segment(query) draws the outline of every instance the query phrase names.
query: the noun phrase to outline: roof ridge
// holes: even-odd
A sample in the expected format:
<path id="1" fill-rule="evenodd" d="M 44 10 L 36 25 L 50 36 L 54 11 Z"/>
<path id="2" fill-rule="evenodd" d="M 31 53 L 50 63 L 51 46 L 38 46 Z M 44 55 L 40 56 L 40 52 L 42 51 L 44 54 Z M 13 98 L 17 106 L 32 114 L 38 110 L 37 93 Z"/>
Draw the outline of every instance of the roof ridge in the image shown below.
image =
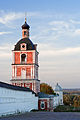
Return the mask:
<path id="1" fill-rule="evenodd" d="M 6 83 L 0 81 L 0 87 L 4 87 L 4 88 L 16 90 L 21 91 L 26 91 L 31 92 L 36 95 L 36 93 L 29 88 L 22 87 L 18 86 L 16 86 Z"/>

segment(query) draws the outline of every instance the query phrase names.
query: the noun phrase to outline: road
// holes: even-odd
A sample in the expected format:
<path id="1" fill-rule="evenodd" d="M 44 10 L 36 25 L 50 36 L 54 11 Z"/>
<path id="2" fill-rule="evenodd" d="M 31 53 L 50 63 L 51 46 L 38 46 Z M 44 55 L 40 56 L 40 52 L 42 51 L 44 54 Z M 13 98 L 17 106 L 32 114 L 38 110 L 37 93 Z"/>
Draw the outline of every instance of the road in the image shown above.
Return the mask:
<path id="1" fill-rule="evenodd" d="M 31 113 L 27 113 L 18 115 L 14 115 L 6 117 L 4 117 L 0 118 L 0 120 L 80 120 L 80 113 L 78 112 L 71 112 L 73 113 L 69 112 L 29 112 Z"/>

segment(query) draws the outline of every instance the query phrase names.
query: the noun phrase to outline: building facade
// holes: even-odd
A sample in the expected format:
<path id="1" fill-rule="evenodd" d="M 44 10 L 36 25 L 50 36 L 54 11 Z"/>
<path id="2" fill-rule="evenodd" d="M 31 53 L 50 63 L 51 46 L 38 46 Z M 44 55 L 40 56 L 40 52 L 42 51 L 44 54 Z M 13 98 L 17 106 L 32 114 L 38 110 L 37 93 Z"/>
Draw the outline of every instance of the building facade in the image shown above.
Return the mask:
<path id="1" fill-rule="evenodd" d="M 43 110 L 48 111 L 53 111 L 53 97 L 47 94 L 40 92 L 38 94 L 38 109 L 40 110 L 42 110 L 45 111 Z"/>
<path id="2" fill-rule="evenodd" d="M 14 50 L 12 50 L 13 59 L 12 66 L 12 79 L 11 81 L 12 85 L 24 87 L 27 87 L 34 91 L 36 93 L 40 92 L 40 80 L 38 78 L 38 66 L 39 68 L 38 61 L 38 54 L 39 54 L 37 50 L 37 44 L 33 44 L 33 43 L 29 38 L 29 31 L 30 27 L 27 23 L 25 18 L 25 22 L 22 26 L 22 39 L 18 41 L 14 48 Z"/>
<path id="3" fill-rule="evenodd" d="M 60 99 L 58 101 L 60 102 L 57 104 L 62 105 L 63 105 L 63 90 L 59 84 L 57 83 L 54 89 L 54 92 L 59 95 L 58 99 Z"/>
<path id="4" fill-rule="evenodd" d="M 52 111 L 58 106 L 61 105 L 63 105 L 63 90 L 59 84 L 57 83 L 54 89 L 54 92 L 57 94 L 53 95 L 50 95 L 39 92 L 38 95 L 38 108 L 39 110 Z"/>

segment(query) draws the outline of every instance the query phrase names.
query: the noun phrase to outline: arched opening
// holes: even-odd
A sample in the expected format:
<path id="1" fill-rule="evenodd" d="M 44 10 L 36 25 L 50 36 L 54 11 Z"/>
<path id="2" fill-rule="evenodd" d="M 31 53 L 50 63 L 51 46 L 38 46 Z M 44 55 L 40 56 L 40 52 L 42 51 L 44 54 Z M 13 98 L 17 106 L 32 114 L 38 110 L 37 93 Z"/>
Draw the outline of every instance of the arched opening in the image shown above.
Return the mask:
<path id="1" fill-rule="evenodd" d="M 27 55 L 23 54 L 21 56 L 21 63 L 26 63 L 26 56 Z"/>
<path id="2" fill-rule="evenodd" d="M 26 35 L 26 31 L 24 31 L 24 35 Z"/>
<path id="3" fill-rule="evenodd" d="M 45 102 L 43 101 L 41 101 L 41 106 L 40 104 L 41 109 L 45 109 Z"/>

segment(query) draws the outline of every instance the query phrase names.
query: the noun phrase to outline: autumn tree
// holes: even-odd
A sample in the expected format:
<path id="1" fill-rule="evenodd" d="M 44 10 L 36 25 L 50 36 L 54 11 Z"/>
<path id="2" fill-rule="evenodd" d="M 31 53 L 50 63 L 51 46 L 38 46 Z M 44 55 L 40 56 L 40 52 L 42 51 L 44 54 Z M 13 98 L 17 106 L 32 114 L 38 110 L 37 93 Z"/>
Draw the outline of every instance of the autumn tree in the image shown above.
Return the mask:
<path id="1" fill-rule="evenodd" d="M 73 100 L 75 96 L 73 95 L 68 95 L 70 94 L 66 95 L 67 94 L 63 95 L 63 103 L 66 105 L 73 105 L 74 104 Z"/>
<path id="2" fill-rule="evenodd" d="M 70 105 L 71 104 L 71 100 L 70 95 L 64 95 L 63 98 L 63 103 L 66 105 Z"/>
<path id="3" fill-rule="evenodd" d="M 73 100 L 74 104 L 74 107 L 80 107 L 80 96 L 76 95 Z"/>
<path id="4" fill-rule="evenodd" d="M 72 95 L 70 94 L 66 95 L 66 93 L 63 97 L 64 106 L 65 105 L 71 105 L 75 107 L 80 107 L 80 95 Z"/>
<path id="5" fill-rule="evenodd" d="M 46 94 L 55 94 L 54 91 L 51 86 L 45 83 L 41 83 L 40 86 L 40 92 L 42 92 Z"/>

